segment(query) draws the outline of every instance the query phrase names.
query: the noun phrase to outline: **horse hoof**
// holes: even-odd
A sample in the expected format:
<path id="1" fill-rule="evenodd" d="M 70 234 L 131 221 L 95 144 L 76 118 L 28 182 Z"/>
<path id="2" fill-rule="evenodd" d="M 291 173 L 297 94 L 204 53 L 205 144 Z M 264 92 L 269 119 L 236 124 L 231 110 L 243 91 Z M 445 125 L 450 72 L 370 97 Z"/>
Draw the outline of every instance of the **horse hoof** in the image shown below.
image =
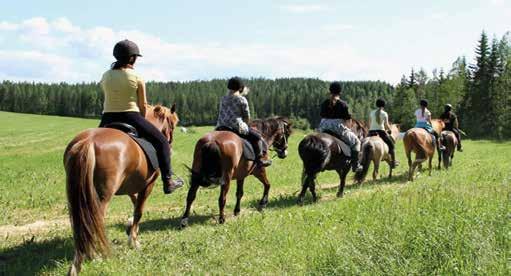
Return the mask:
<path id="1" fill-rule="evenodd" d="M 225 222 L 225 218 L 224 217 L 220 217 L 219 220 L 219 224 L 224 224 Z"/>
<path id="2" fill-rule="evenodd" d="M 138 240 L 134 240 L 130 235 L 128 238 L 128 246 L 133 249 L 140 249 L 140 242 Z"/>
<path id="3" fill-rule="evenodd" d="M 299 206 L 303 206 L 304 202 L 304 199 L 300 197 L 299 199 L 298 197 L 297 203 Z"/>
<path id="4" fill-rule="evenodd" d="M 337 194 L 337 198 L 342 198 L 343 197 L 343 193 L 342 192 L 338 192 Z"/>
<path id="5" fill-rule="evenodd" d="M 180 224 L 181 229 L 186 228 L 188 225 L 188 218 L 182 218 Z"/>
<path id="6" fill-rule="evenodd" d="M 268 203 L 260 203 L 257 208 L 258 211 L 261 212 L 266 208 L 267 204 Z"/>
<path id="7" fill-rule="evenodd" d="M 234 212 L 234 216 L 238 216 L 240 214 L 240 210 L 235 210 Z"/>

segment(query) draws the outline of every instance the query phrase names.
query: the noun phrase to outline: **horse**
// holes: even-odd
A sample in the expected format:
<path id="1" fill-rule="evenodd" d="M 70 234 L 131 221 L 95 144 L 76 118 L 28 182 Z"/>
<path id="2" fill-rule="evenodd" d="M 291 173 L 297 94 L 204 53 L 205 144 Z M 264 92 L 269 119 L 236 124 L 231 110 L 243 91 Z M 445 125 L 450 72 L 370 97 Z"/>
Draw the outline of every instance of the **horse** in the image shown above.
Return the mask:
<path id="1" fill-rule="evenodd" d="M 443 164 L 445 169 L 448 169 L 451 165 L 452 167 L 452 160 L 454 156 L 458 142 L 458 141 L 455 135 L 452 131 L 442 131 L 440 136 L 440 140 L 441 144 L 445 147 L 445 150 L 439 155 L 441 160 L 443 160 Z M 441 168 L 440 161 L 437 168 L 439 169 Z"/>
<path id="2" fill-rule="evenodd" d="M 355 174 L 355 181 L 358 183 L 362 183 L 366 176 L 370 165 L 373 161 L 373 175 L 372 173 L 373 180 L 376 180 L 379 173 L 379 168 L 381 161 L 386 161 L 389 165 L 389 180 L 392 176 L 392 170 L 391 157 L 389 153 L 389 149 L 387 144 L 383 140 L 380 136 L 372 136 L 366 138 L 362 141 L 361 150 L 361 164 L 363 167 L 362 171 Z M 399 125 L 391 124 L 391 139 L 395 142 L 399 136 Z"/>
<path id="3" fill-rule="evenodd" d="M 64 154 L 64 164 L 66 175 L 66 186 L 70 220 L 73 233 L 75 251 L 73 262 L 67 275 L 76 275 L 80 272 L 83 259 L 91 259 L 98 255 L 108 255 L 109 247 L 105 231 L 104 220 L 109 202 L 114 195 L 129 195 L 134 207 L 133 218 L 128 221 L 128 244 L 132 247 L 139 248 L 138 234 L 139 224 L 143 211 L 145 202 L 152 190 L 155 182 L 159 175 L 159 169 L 153 169 L 140 146 L 127 134 L 119 130 L 110 128 L 93 128 L 81 131 L 68 145 Z M 154 106 L 148 106 L 145 118 L 159 129 L 171 144 L 174 130 L 179 120 L 175 104 L 169 109 L 160 105 Z"/>
<path id="4" fill-rule="evenodd" d="M 265 168 L 260 166 L 256 166 L 254 162 L 246 159 L 243 154 L 243 141 L 238 135 L 230 131 L 213 131 L 206 134 L 196 143 L 191 171 L 191 184 L 187 195 L 185 211 L 180 222 L 182 228 L 188 226 L 188 220 L 192 204 L 195 199 L 199 186 L 208 187 L 214 184 L 220 184 L 221 188 L 220 194 L 218 202 L 219 206 L 219 223 L 223 224 L 225 220 L 224 208 L 226 203 L 226 197 L 230 187 L 230 183 L 232 179 L 236 179 L 237 183 L 236 197 L 237 199 L 234 211 L 235 216 L 239 215 L 241 208 L 241 200 L 243 196 L 243 187 L 245 178 L 253 174 L 264 186 L 263 196 L 259 203 L 258 209 L 261 210 L 267 206 L 270 183 L 267 177 Z M 292 126 L 290 121 L 284 117 L 273 117 L 262 120 L 255 120 L 250 123 L 250 127 L 260 132 L 264 141 L 268 146 L 272 146 L 281 160 L 287 157 L 288 139 L 292 131 Z"/>
<path id="5" fill-rule="evenodd" d="M 368 134 L 368 130 L 364 122 L 355 119 L 352 119 L 348 120 L 348 126 L 357 136 L 360 140 L 364 139 Z"/>
<path id="6" fill-rule="evenodd" d="M 431 175 L 432 167 L 432 159 L 435 153 L 436 145 L 433 140 L 432 136 L 429 132 L 424 129 L 420 128 L 412 128 L 405 133 L 403 140 L 404 144 L 405 152 L 407 158 L 409 169 L 409 175 L 408 180 L 413 182 L 414 178 L 414 174 L 416 167 L 421 165 L 424 161 L 428 160 L 429 175 Z M 440 120 L 432 120 L 432 124 L 433 128 L 436 131 L 442 128 L 444 123 Z M 412 150 L 416 156 L 414 161 L 412 163 L 411 154 Z"/>

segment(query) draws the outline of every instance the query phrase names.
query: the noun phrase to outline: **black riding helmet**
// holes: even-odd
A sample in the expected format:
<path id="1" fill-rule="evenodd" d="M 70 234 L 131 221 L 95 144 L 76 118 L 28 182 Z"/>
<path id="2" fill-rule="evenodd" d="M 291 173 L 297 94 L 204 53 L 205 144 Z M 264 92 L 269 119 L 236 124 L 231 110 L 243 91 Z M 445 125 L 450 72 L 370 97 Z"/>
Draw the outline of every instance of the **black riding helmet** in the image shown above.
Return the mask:
<path id="1" fill-rule="evenodd" d="M 451 104 L 446 104 L 444 107 L 445 111 L 449 112 L 449 110 L 450 112 L 453 108 Z"/>
<path id="2" fill-rule="evenodd" d="M 228 80 L 227 87 L 229 90 L 238 91 L 242 90 L 244 87 L 243 81 L 238 77 L 233 77 Z"/>
<path id="3" fill-rule="evenodd" d="M 118 61 L 125 60 L 133 56 L 139 56 L 141 57 L 140 51 L 137 45 L 132 41 L 125 39 L 126 40 L 119 41 L 114 47 L 113 51 L 113 55 Z"/>
<path id="4" fill-rule="evenodd" d="M 376 107 L 380 108 L 381 107 L 385 107 L 386 102 L 384 101 L 386 100 L 379 98 L 381 99 L 377 99 L 376 102 Z"/>
<path id="5" fill-rule="evenodd" d="M 421 101 L 420 99 L 420 106 L 424 107 L 428 107 L 428 101 L 426 99 L 422 99 Z"/>
<path id="6" fill-rule="evenodd" d="M 338 95 L 342 92 L 342 90 L 340 82 L 335 81 L 330 84 L 329 90 L 331 94 Z"/>

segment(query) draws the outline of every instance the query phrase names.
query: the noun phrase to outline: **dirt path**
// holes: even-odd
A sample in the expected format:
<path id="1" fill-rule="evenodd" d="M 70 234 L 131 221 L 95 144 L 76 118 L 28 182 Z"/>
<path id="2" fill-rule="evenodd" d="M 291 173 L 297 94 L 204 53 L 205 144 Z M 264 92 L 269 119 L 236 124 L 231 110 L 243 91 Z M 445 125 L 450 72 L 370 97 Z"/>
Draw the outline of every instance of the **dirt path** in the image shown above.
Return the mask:
<path id="1" fill-rule="evenodd" d="M 6 238 L 16 236 L 32 235 L 41 233 L 42 232 L 47 232 L 52 230 L 61 229 L 65 227 L 69 227 L 69 220 L 66 218 L 58 218 L 60 219 L 41 221 L 37 221 L 33 223 L 18 226 L 12 225 L 8 225 L 0 226 L 0 237 L 5 239 Z"/>

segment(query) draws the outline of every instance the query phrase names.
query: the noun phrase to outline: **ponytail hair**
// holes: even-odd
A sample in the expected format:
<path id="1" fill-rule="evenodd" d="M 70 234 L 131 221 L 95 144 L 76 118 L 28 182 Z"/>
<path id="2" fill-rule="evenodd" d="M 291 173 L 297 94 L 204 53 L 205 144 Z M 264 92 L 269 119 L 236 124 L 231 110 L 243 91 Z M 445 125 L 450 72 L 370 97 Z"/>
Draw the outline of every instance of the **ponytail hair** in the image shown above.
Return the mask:
<path id="1" fill-rule="evenodd" d="M 136 59 L 137 56 L 128 56 L 129 57 L 124 57 L 120 59 L 119 59 L 111 64 L 111 69 L 113 70 L 117 70 L 127 66 L 128 65 L 132 65 L 135 63 Z M 133 57 L 133 59 L 131 58 Z"/>
<path id="2" fill-rule="evenodd" d="M 375 113 L 375 118 L 377 123 L 380 124 L 382 123 L 381 114 L 381 112 L 382 108 L 378 108 Z"/>

